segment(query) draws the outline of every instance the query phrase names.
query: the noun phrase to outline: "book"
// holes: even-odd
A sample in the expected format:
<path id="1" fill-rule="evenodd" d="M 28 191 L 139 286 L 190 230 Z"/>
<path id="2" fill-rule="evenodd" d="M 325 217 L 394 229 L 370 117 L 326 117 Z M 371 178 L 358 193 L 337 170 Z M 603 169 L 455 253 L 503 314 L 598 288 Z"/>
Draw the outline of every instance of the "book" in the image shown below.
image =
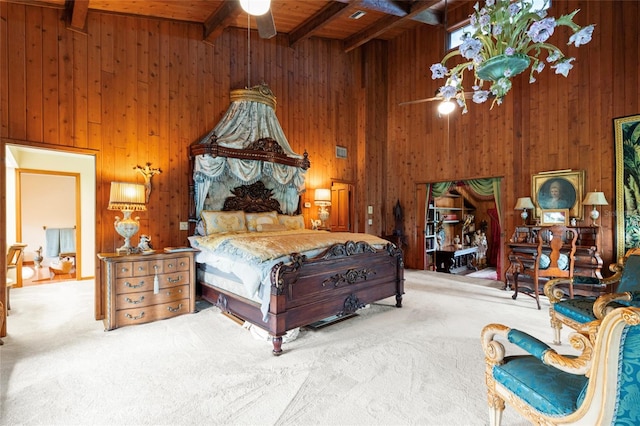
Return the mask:
<path id="1" fill-rule="evenodd" d="M 194 249 L 193 248 L 186 246 L 182 246 L 178 247 L 165 247 L 164 250 L 165 253 L 171 253 L 188 251 L 192 251 Z"/>

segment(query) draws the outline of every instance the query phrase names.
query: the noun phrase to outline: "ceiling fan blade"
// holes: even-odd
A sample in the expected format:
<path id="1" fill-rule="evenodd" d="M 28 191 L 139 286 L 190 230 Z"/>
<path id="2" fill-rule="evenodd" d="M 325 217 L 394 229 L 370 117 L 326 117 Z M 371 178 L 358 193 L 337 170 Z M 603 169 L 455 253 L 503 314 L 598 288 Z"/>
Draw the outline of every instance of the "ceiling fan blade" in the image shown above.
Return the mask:
<path id="1" fill-rule="evenodd" d="M 255 17 L 258 29 L 259 36 L 264 39 L 269 39 L 275 36 L 277 33 L 273 16 L 271 9 L 269 9 L 267 13 Z"/>
<path id="2" fill-rule="evenodd" d="M 437 96 L 435 97 L 427 98 L 416 100 L 403 102 L 399 103 L 400 106 L 407 105 L 416 104 L 434 101 L 444 99 L 441 97 Z"/>

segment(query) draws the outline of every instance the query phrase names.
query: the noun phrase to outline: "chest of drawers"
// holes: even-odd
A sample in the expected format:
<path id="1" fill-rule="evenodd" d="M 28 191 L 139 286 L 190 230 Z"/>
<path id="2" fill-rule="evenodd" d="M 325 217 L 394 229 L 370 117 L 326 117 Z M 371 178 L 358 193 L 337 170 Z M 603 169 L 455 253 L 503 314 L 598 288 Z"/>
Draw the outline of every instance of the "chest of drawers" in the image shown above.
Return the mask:
<path id="1" fill-rule="evenodd" d="M 101 264 L 101 283 L 105 310 L 104 325 L 106 330 L 111 330 L 122 326 L 138 324 L 169 318 L 186 313 L 195 312 L 194 250 L 172 253 L 156 253 L 148 255 L 132 255 L 120 256 L 116 254 L 98 254 Z"/>

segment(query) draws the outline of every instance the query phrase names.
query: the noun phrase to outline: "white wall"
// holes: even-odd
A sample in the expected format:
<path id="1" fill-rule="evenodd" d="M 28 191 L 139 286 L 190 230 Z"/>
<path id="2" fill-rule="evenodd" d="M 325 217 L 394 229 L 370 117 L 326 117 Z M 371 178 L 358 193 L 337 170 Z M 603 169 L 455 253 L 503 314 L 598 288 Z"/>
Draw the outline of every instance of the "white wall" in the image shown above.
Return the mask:
<path id="1" fill-rule="evenodd" d="M 95 156 L 78 154 L 13 145 L 6 146 L 11 151 L 19 169 L 76 173 L 80 173 L 80 200 L 81 204 L 80 225 L 80 232 L 76 231 L 76 235 L 80 237 L 79 245 L 81 249 L 81 258 L 80 271 L 76 274 L 80 278 L 86 278 L 93 277 L 95 273 L 96 248 L 95 237 L 96 232 L 95 223 L 95 199 L 96 177 Z M 15 198 L 9 199 L 9 188 L 7 188 L 7 239 L 11 234 L 16 235 L 15 204 Z M 32 259 L 38 247 L 27 247 L 27 259 Z M 44 209 L 57 209 L 55 204 L 41 207 Z M 29 194 L 21 194 L 21 197 L 29 197 Z M 9 176 L 7 176 L 7 186 L 9 186 Z M 15 179 L 13 179 L 13 188 L 15 188 Z M 7 175 L 14 172 L 7 170 Z M 40 229 L 43 225 L 50 226 L 42 222 Z"/>

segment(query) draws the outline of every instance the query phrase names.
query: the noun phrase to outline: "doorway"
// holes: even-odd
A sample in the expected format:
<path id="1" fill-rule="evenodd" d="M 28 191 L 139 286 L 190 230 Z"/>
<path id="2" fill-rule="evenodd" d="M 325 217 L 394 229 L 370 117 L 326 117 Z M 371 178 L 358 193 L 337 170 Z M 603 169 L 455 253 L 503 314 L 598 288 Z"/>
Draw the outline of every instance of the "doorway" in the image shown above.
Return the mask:
<path id="1" fill-rule="evenodd" d="M 6 219 L 6 239 L 9 243 L 24 238 L 29 238 L 29 233 L 40 233 L 37 238 L 44 238 L 44 226 L 48 227 L 75 228 L 76 255 L 73 261 L 76 265 L 76 280 L 92 279 L 95 274 L 95 223 L 96 159 L 95 155 L 21 145 L 7 144 L 5 148 L 6 162 L 5 182 L 7 198 Z M 75 180 L 71 198 L 75 200 L 73 208 L 75 220 L 63 223 L 40 219 L 35 223 L 27 224 L 23 222 L 23 214 L 21 206 L 25 200 L 33 198 L 36 206 L 45 213 L 45 217 L 56 218 L 56 212 L 69 208 L 68 206 L 62 207 L 60 202 L 46 200 L 41 191 L 30 189 L 26 192 L 21 190 L 22 174 L 32 176 L 47 176 L 58 184 L 71 177 Z M 28 263 L 33 263 L 41 244 L 35 240 L 26 248 L 24 260 Z M 63 214 L 69 216 L 67 209 Z"/>
<path id="2" fill-rule="evenodd" d="M 473 273 L 478 266 L 495 268 L 496 278 L 500 281 L 503 271 L 502 234 L 501 187 L 501 177 L 420 184 L 416 184 L 416 194 L 418 202 L 418 218 L 422 218 L 419 233 L 422 237 L 424 248 L 421 252 L 421 264 L 427 269 L 457 273 Z M 445 258 L 448 252 L 451 258 Z"/>
<path id="3" fill-rule="evenodd" d="M 353 216 L 353 183 L 342 181 L 333 181 L 331 188 L 331 217 L 330 221 L 331 225 L 331 231 L 336 232 L 352 232 Z"/>

